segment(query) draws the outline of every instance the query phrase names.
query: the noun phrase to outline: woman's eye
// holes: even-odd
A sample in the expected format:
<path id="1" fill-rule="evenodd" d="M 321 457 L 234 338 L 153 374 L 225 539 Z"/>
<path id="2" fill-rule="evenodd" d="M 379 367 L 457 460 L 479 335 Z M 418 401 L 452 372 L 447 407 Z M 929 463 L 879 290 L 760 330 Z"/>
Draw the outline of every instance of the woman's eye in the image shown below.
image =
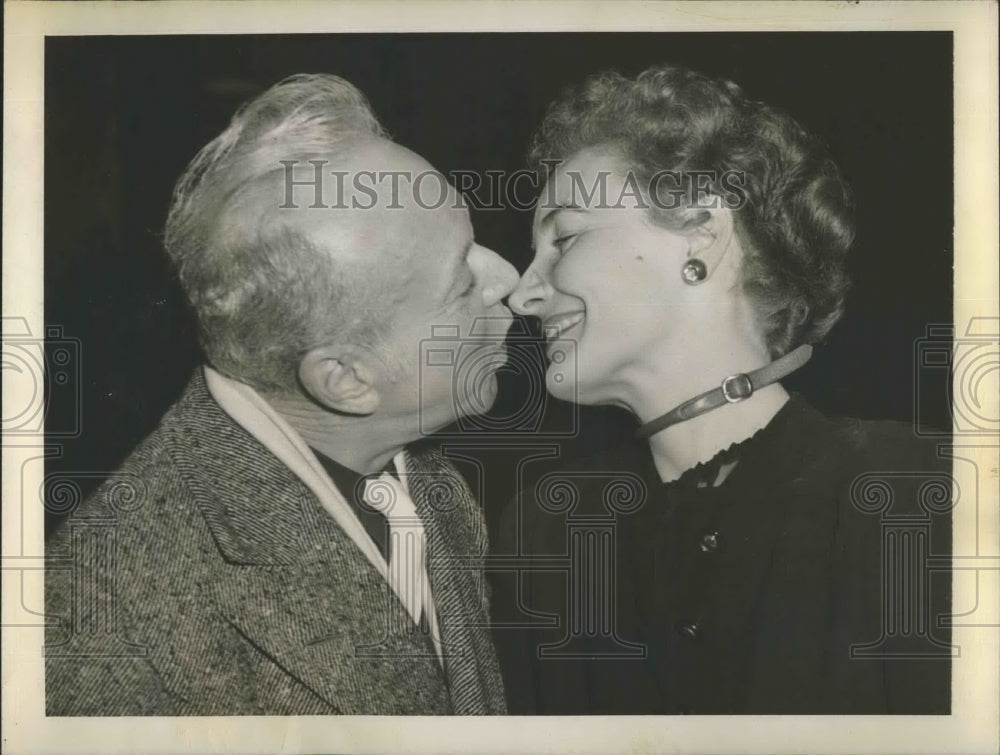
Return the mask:
<path id="1" fill-rule="evenodd" d="M 566 251 L 570 242 L 579 234 L 567 234 L 556 238 L 553 242 L 554 246 L 562 253 Z"/>

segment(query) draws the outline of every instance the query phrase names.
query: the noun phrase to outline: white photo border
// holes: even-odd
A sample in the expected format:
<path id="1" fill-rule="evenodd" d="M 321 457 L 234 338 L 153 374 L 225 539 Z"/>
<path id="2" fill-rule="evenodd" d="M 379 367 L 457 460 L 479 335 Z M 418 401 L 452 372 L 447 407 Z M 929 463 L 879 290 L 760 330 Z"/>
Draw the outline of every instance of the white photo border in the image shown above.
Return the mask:
<path id="1" fill-rule="evenodd" d="M 17 506 L 24 490 L 39 490 L 42 480 L 22 476 L 26 461 L 46 454 L 44 436 L 3 438 L 3 746 L 8 753 L 32 753 L 493 752 L 867 752 L 946 753 L 996 752 L 1000 743 L 1000 643 L 998 521 L 997 437 L 961 439 L 980 468 L 979 479 L 956 479 L 963 491 L 979 489 L 979 506 L 955 509 L 955 555 L 966 569 L 954 581 L 954 606 L 975 608 L 976 621 L 952 629 L 962 655 L 953 664 L 953 713 L 949 716 L 772 716 L 451 718 L 409 717 L 388 722 L 384 717 L 233 717 L 45 718 L 41 626 L 17 626 L 17 616 L 42 605 L 43 507 Z M 998 293 L 997 3 L 993 2 L 502 2 L 174 2 L 7 2 L 4 7 L 3 315 L 24 318 L 32 333 L 43 333 L 43 194 L 44 36 L 85 35 L 511 31 L 952 31 L 954 35 L 955 151 L 955 275 L 954 320 L 958 337 L 971 322 L 999 324 Z M 978 407 L 982 416 L 999 417 L 996 395 L 992 406 Z M 956 475 L 966 474 L 968 465 L 956 465 Z"/>

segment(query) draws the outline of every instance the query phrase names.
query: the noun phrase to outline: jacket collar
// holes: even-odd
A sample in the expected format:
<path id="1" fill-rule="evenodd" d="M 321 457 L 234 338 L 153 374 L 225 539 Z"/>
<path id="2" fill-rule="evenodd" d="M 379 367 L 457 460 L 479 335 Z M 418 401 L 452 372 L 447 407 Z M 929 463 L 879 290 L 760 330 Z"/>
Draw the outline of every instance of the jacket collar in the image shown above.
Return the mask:
<path id="1" fill-rule="evenodd" d="M 227 415 L 209 393 L 203 373 L 198 369 L 182 397 L 164 419 L 163 428 L 182 452 L 173 456 L 177 469 L 191 489 L 199 508 L 220 551 L 227 562 L 234 564 L 259 565 L 289 564 L 299 560 L 310 534 L 308 507 L 302 506 L 308 491 L 300 480 L 254 437 Z"/>
<path id="2" fill-rule="evenodd" d="M 294 561 L 316 533 L 315 519 L 322 519 L 310 499 L 310 493 L 384 579 L 387 572 L 385 560 L 341 494 L 298 433 L 251 387 L 226 377 L 207 366 L 196 372 L 181 410 L 185 420 L 179 424 L 191 444 L 202 447 L 200 470 L 192 470 L 210 492 L 218 487 L 227 490 L 227 500 L 222 507 L 202 507 L 226 558 L 239 563 L 267 563 L 277 558 L 284 562 Z"/>
<path id="3" fill-rule="evenodd" d="M 308 459 L 290 455 L 297 443 L 290 439 L 280 458 L 260 441 L 260 435 L 272 442 L 275 429 L 260 418 L 240 424 L 219 405 L 199 369 L 181 399 L 164 419 L 164 428 L 183 452 L 173 454 L 177 469 L 187 482 L 227 567 L 220 568 L 218 578 L 202 586 L 206 597 L 213 602 L 229 624 L 325 701 L 345 713 L 448 711 L 447 687 L 432 645 L 414 630 L 411 619 L 386 582 L 381 555 L 329 480 L 310 477 Z M 328 508 L 335 495 L 382 562 L 380 570 Z M 372 689 L 381 685 L 393 688 L 386 701 L 372 698 Z"/>

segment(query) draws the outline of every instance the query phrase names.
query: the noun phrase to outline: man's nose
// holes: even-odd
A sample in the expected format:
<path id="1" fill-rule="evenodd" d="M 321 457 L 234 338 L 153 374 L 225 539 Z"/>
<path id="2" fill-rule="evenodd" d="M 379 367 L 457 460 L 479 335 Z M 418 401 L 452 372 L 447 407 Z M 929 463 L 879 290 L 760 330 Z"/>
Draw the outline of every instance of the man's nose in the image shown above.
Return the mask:
<path id="1" fill-rule="evenodd" d="M 509 307 L 519 315 L 538 316 L 540 310 L 548 296 L 548 285 L 532 266 L 525 273 L 518 282 L 508 301 Z"/>
<path id="2" fill-rule="evenodd" d="M 483 295 L 485 306 L 491 307 L 500 302 L 511 294 L 518 282 L 518 273 L 512 265 L 495 252 L 484 248 L 486 255 L 487 280 L 483 288 Z"/>

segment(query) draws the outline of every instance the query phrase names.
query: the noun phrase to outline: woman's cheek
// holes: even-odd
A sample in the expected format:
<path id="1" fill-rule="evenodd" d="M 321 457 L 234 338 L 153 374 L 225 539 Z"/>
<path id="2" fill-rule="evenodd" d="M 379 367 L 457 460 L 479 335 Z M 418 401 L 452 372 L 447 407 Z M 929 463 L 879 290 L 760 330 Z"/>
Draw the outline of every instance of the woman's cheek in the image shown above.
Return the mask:
<path id="1" fill-rule="evenodd" d="M 555 287 L 564 293 L 582 298 L 583 292 L 593 292 L 610 283 L 608 279 L 609 271 L 604 269 L 607 265 L 602 265 L 600 260 L 584 253 L 574 255 L 571 249 L 558 263 L 553 270 L 551 279 Z"/>

